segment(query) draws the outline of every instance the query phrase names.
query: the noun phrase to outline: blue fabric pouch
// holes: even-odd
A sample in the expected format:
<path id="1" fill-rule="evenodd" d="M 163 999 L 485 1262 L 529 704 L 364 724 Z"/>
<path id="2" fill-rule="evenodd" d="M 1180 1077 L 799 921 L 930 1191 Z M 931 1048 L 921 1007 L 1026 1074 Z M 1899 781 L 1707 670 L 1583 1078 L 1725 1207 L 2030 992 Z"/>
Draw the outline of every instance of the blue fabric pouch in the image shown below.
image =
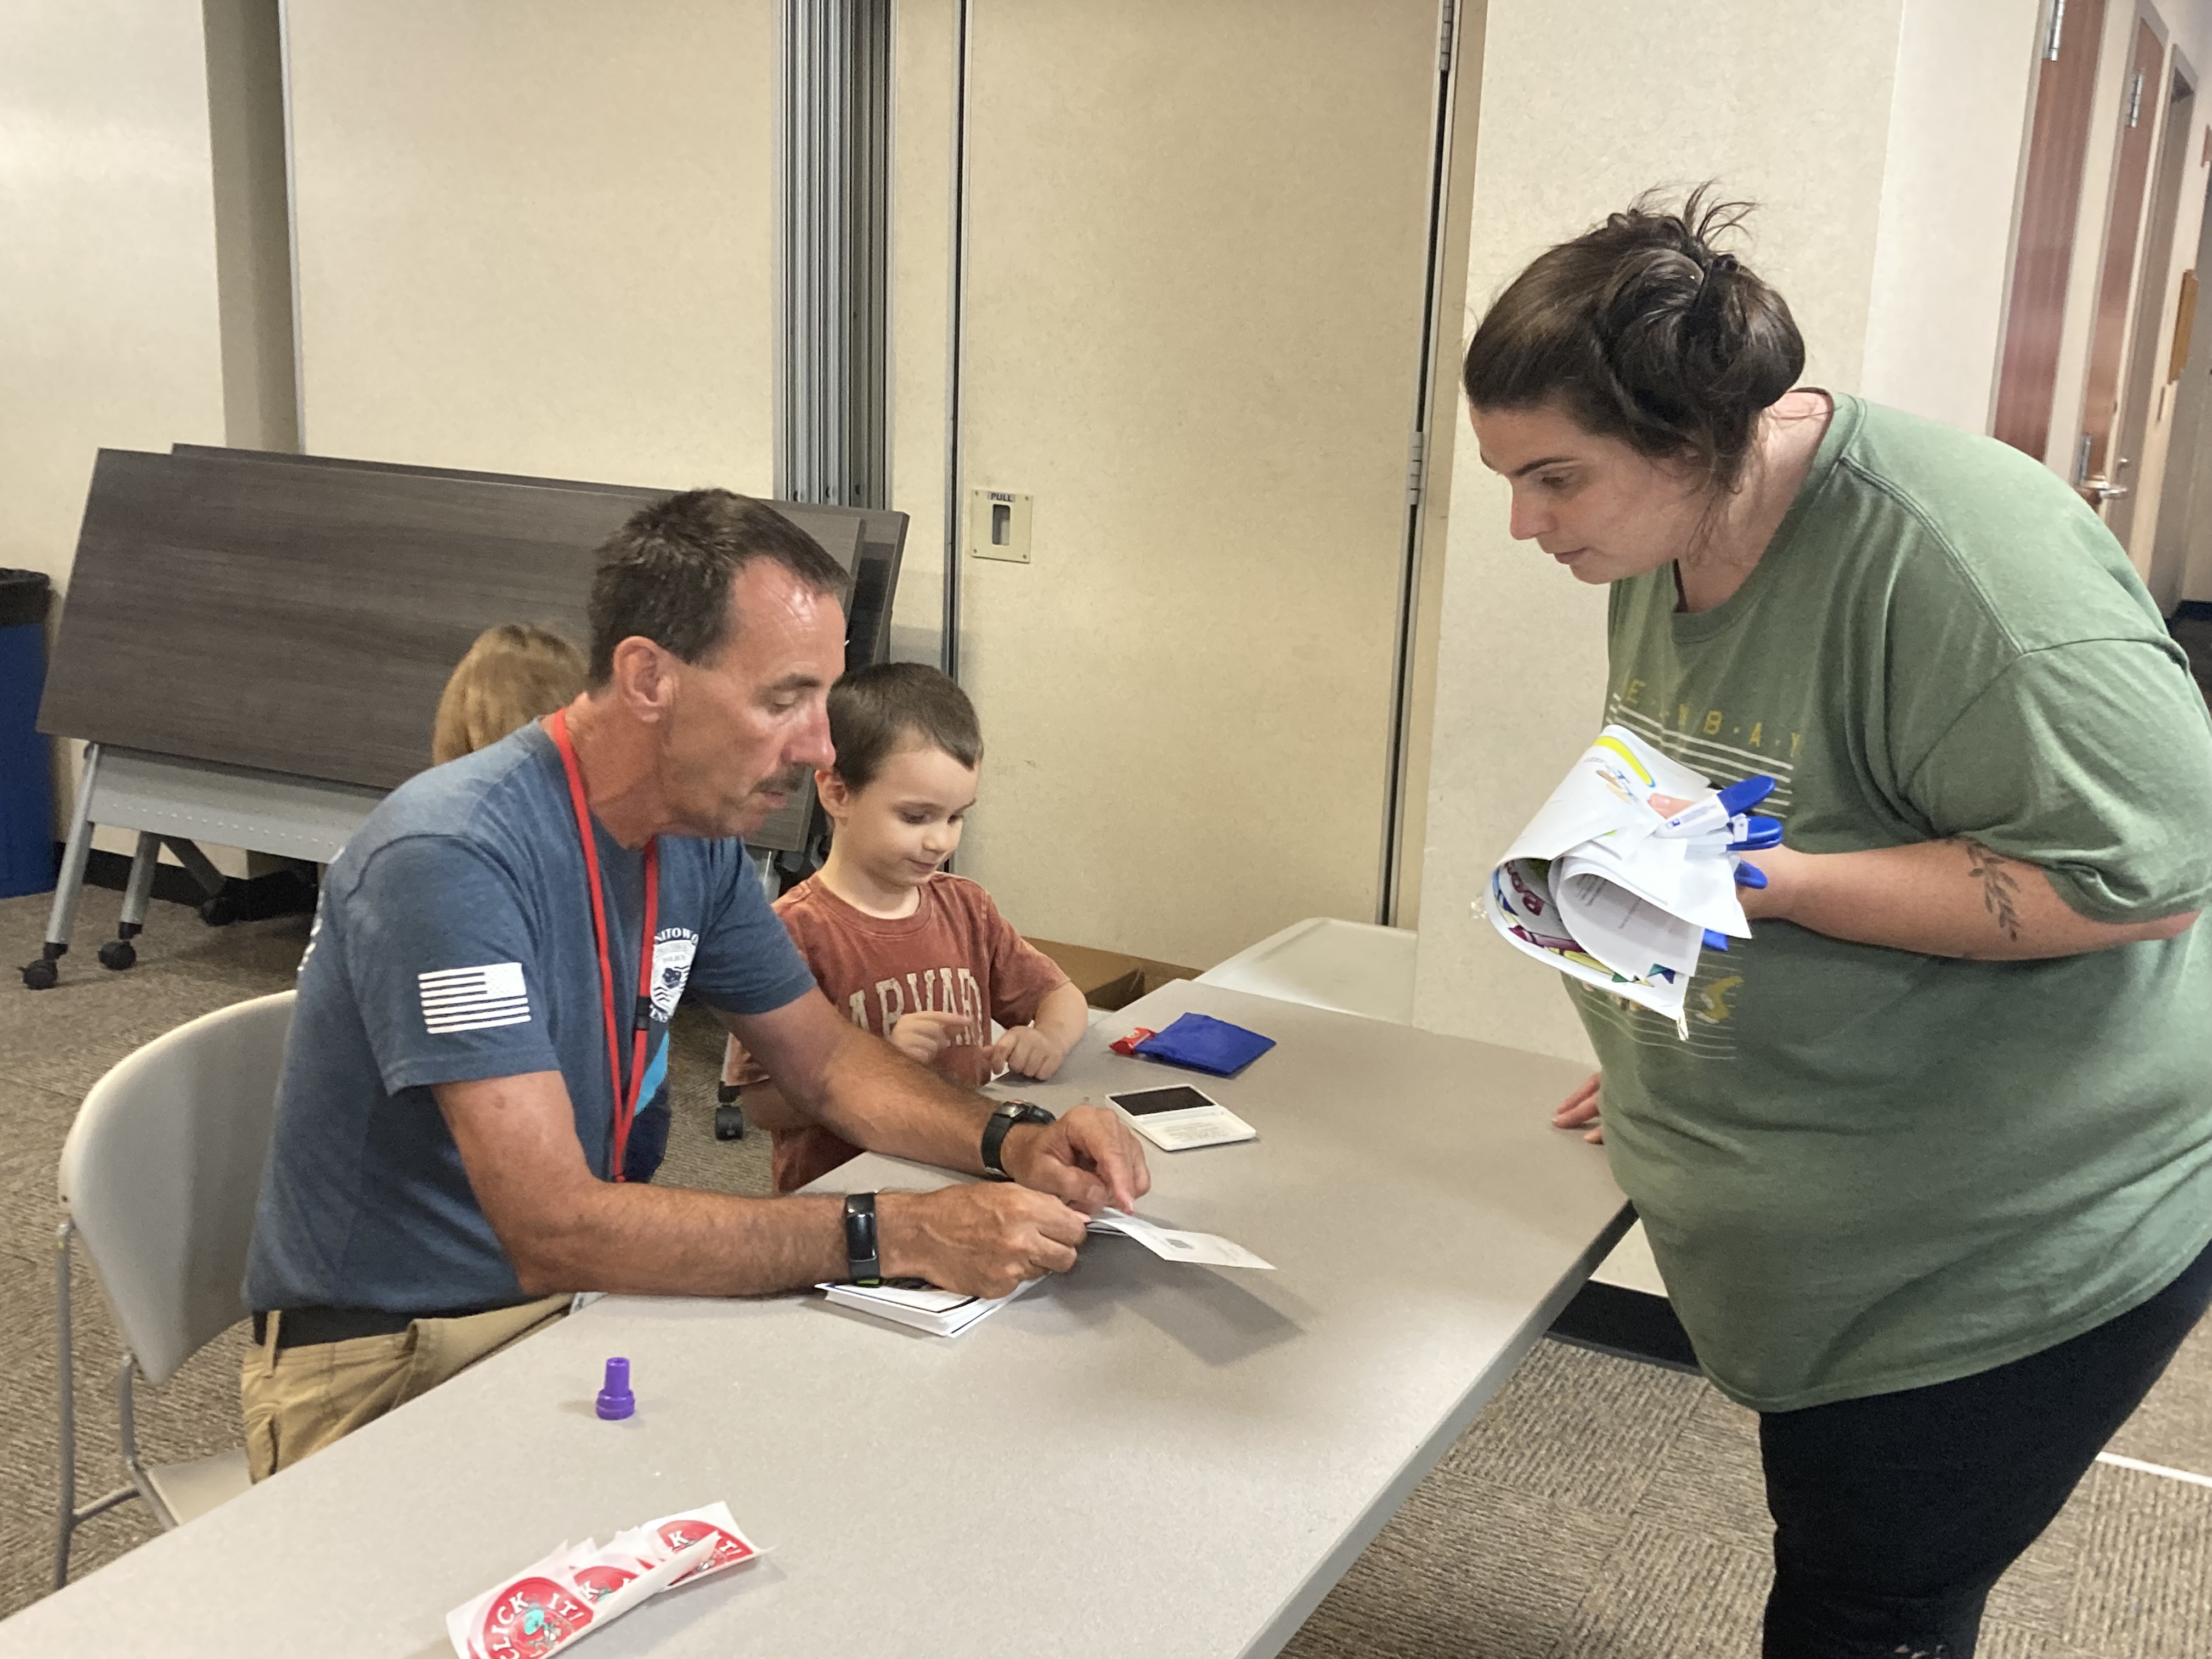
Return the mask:
<path id="1" fill-rule="evenodd" d="M 1132 1053 L 1217 1076 L 1231 1077 L 1276 1045 L 1274 1040 L 1239 1026 L 1200 1013 L 1187 1012 L 1166 1027 L 1135 1045 Z"/>

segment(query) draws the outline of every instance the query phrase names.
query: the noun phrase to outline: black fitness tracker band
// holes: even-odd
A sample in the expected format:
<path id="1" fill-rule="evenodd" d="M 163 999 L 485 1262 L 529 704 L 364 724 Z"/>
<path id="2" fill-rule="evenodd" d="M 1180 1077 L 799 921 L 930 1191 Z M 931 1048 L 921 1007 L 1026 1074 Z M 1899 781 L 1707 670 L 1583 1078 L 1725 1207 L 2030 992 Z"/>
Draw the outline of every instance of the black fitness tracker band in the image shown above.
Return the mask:
<path id="1" fill-rule="evenodd" d="M 844 1210 L 844 1222 L 848 1281 L 870 1287 L 882 1283 L 875 1193 L 858 1193 L 847 1195 Z"/>
<path id="2" fill-rule="evenodd" d="M 1005 1137 L 1017 1123 L 1048 1125 L 1055 1121 L 1054 1114 L 1029 1102 L 1013 1101 L 1000 1104 L 987 1121 L 981 1143 L 981 1162 L 988 1176 L 1000 1181 L 1011 1181 L 1000 1159 Z"/>

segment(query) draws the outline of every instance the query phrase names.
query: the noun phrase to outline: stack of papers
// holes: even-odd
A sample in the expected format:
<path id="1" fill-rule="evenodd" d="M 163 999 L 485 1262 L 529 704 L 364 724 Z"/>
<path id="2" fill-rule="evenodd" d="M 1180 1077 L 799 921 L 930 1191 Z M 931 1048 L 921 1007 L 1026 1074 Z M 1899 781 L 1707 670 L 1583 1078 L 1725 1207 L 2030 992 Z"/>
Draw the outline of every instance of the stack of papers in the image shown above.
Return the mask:
<path id="1" fill-rule="evenodd" d="M 1708 779 L 1657 751 L 1624 726 L 1607 725 L 1496 866 L 1480 908 L 1514 947 L 1565 973 L 1658 1012 L 1682 1026 L 1685 996 L 1707 931 L 1734 937 L 1749 937 L 1725 836 L 1656 836 L 1668 812 L 1651 804 L 1653 795 L 1693 800 L 1714 791 Z"/>
<path id="2" fill-rule="evenodd" d="M 590 1540 L 562 1547 L 447 1614 L 447 1633 L 459 1659 L 536 1659 L 599 1627 L 664 1589 L 700 1579 L 757 1559 L 761 1552 L 739 1531 L 725 1502 L 659 1518 L 618 1534 L 603 1547 Z"/>
<path id="3" fill-rule="evenodd" d="M 957 1336 L 1042 1281 L 1026 1281 L 1007 1296 L 994 1299 L 967 1296 L 911 1279 L 888 1281 L 876 1287 L 835 1282 L 818 1285 L 830 1303 L 939 1336 Z M 1235 1243 L 1214 1235 L 1176 1230 L 1109 1207 L 1088 1222 L 1087 1231 L 1129 1237 L 1163 1259 L 1200 1265 L 1271 1270 L 1273 1265 Z"/>
<path id="4" fill-rule="evenodd" d="M 1005 1297 L 984 1298 L 939 1289 L 918 1280 L 892 1280 L 876 1286 L 831 1282 L 819 1285 L 831 1303 L 938 1335 L 956 1336 L 1028 1291 L 1036 1281 L 1026 1281 Z"/>

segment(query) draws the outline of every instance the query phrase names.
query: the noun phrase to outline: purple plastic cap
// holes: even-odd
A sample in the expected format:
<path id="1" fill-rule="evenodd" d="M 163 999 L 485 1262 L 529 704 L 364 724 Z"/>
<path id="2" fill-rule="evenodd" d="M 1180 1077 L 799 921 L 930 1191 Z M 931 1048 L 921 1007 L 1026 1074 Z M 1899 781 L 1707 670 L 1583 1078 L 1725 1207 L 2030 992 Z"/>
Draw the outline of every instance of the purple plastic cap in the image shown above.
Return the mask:
<path id="1" fill-rule="evenodd" d="M 629 1386 L 629 1361 L 618 1357 L 607 1359 L 604 1385 L 596 1398 L 596 1413 L 599 1419 L 611 1420 L 625 1419 L 633 1415 L 635 1404 L 635 1396 Z"/>

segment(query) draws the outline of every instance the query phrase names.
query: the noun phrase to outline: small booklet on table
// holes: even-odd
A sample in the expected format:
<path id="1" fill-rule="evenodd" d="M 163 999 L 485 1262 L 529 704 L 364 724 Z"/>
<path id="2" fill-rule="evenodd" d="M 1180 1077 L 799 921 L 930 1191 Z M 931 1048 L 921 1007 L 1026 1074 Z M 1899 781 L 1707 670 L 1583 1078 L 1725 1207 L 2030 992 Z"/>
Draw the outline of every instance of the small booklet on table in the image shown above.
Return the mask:
<path id="1" fill-rule="evenodd" d="M 836 1281 L 818 1285 L 831 1304 L 940 1336 L 957 1336 L 1042 1281 L 1026 1281 L 1005 1297 L 984 1298 L 943 1290 L 918 1280 L 891 1280 L 873 1287 Z M 1173 1229 L 1108 1207 L 1089 1221 L 1087 1231 L 1126 1236 L 1163 1259 L 1201 1265 L 1267 1270 L 1273 1265 L 1243 1247 L 1218 1236 Z"/>
<path id="2" fill-rule="evenodd" d="M 1036 1281 L 1025 1281 L 1006 1297 L 985 1298 L 939 1289 L 918 1280 L 891 1280 L 872 1287 L 840 1282 L 820 1285 L 831 1303 L 940 1336 L 956 1336 L 1024 1293 Z"/>

